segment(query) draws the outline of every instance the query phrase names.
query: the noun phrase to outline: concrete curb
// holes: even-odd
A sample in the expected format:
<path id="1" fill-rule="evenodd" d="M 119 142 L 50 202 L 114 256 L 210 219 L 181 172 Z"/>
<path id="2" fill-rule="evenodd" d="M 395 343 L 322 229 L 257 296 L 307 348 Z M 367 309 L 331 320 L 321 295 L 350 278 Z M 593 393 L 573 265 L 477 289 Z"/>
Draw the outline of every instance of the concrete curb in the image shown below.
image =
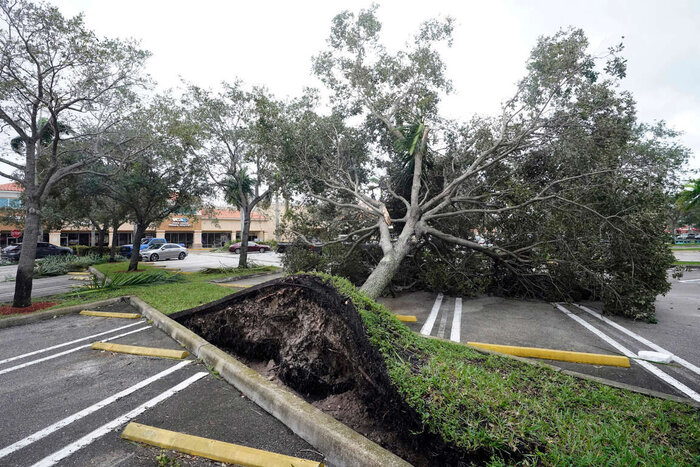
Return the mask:
<path id="1" fill-rule="evenodd" d="M 180 324 L 169 318 L 137 297 L 130 297 L 131 304 L 136 307 L 159 328 L 183 345 L 193 354 L 212 367 L 225 379 L 245 395 L 288 427 L 296 434 L 325 454 L 332 465 L 343 466 L 411 466 L 406 461 L 386 450 L 300 398 L 271 382 L 230 355 L 216 347 Z"/>
<path id="2" fill-rule="evenodd" d="M 126 301 L 122 296 L 90 303 L 76 305 L 63 308 L 52 309 L 33 313 L 26 315 L 0 319 L 0 329 L 37 322 L 43 320 L 52 319 L 63 315 L 72 314 L 76 314 L 87 307 L 98 307 L 122 301 Z"/>
<path id="3" fill-rule="evenodd" d="M 551 364 L 528 358 L 510 355 L 491 350 L 470 346 L 465 344 L 461 344 L 434 336 L 420 336 L 438 340 L 458 345 L 464 345 L 480 353 L 490 355 L 495 355 L 523 362 L 531 365 L 550 369 L 555 372 L 560 373 L 577 378 L 595 382 L 613 387 L 630 391 L 653 397 L 689 405 L 700 409 L 700 403 L 690 399 L 649 389 L 591 375 L 561 368 Z"/>

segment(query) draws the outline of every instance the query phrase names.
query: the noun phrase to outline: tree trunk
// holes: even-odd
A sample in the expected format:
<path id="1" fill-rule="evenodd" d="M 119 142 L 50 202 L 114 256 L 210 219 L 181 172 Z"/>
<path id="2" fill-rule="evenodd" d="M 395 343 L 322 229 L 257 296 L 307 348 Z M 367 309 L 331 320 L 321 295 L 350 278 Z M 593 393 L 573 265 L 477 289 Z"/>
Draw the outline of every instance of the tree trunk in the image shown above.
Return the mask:
<path id="1" fill-rule="evenodd" d="M 39 214 L 40 210 L 36 202 L 27 201 L 23 237 L 22 248 L 17 269 L 15 285 L 15 292 L 13 302 L 13 307 L 27 307 L 31 305 L 31 297 L 34 265 L 36 256 L 40 218 Z"/>
<path id="2" fill-rule="evenodd" d="M 379 298 L 386 287 L 388 286 L 399 269 L 403 260 L 410 251 L 411 247 L 407 241 L 403 240 L 394 245 L 391 251 L 383 256 L 378 264 L 360 288 L 360 290 L 373 299 Z"/>
<path id="3" fill-rule="evenodd" d="M 248 207 L 241 207 L 241 214 L 243 221 L 241 236 L 241 244 L 238 268 L 247 268 L 248 239 L 250 227 L 250 213 Z"/>
<path id="4" fill-rule="evenodd" d="M 138 266 L 138 262 L 140 258 L 140 247 L 141 241 L 145 234 L 146 228 L 146 224 L 138 223 L 135 231 L 132 246 L 132 251 L 129 265 L 128 272 L 137 271 Z"/>
<path id="5" fill-rule="evenodd" d="M 104 240 L 107 233 L 107 225 L 106 225 L 98 231 L 98 239 L 99 253 L 101 256 L 104 252 Z"/>
<path id="6" fill-rule="evenodd" d="M 120 225 L 120 222 L 115 220 L 112 224 L 113 234 L 112 244 L 110 248 L 110 256 L 109 261 L 114 263 L 118 248 L 118 229 Z"/>

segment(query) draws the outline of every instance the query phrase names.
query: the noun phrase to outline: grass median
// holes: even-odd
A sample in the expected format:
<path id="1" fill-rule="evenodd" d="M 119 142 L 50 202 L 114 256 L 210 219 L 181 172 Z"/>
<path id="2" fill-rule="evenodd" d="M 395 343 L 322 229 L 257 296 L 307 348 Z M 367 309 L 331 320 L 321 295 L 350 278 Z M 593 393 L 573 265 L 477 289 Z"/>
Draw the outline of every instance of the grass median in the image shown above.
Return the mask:
<path id="1" fill-rule="evenodd" d="M 96 301 L 120 296 L 135 295 L 165 314 L 169 314 L 213 301 L 235 292 L 236 288 L 225 288 L 209 282 L 214 279 L 223 279 L 229 277 L 241 277 L 260 274 L 277 272 L 278 268 L 270 266 L 262 266 L 245 269 L 225 268 L 221 272 L 184 274 L 176 272 L 169 273 L 180 276 L 180 281 L 169 283 L 151 284 L 128 286 L 110 289 L 92 291 L 84 293 L 76 292 L 56 297 L 52 297 L 52 301 L 61 301 L 56 307 L 61 307 Z M 109 277 L 125 273 L 129 263 L 108 263 L 95 266 L 95 268 Z M 165 270 L 161 268 L 148 265 L 139 265 L 139 271 L 130 274 L 147 274 Z"/>

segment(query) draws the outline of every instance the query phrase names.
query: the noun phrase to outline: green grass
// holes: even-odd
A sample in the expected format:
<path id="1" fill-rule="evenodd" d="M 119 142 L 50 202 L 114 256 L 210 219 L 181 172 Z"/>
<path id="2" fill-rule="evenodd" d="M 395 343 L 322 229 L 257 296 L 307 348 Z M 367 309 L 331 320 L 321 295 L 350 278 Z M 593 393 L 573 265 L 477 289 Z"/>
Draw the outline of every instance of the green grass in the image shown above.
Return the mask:
<path id="1" fill-rule="evenodd" d="M 689 251 L 700 251 L 700 246 L 696 245 L 690 245 L 684 246 L 680 245 L 676 245 L 671 247 L 672 250 Z"/>
<path id="2" fill-rule="evenodd" d="M 674 261 L 673 264 L 677 266 L 700 266 L 700 261 Z"/>
<path id="3" fill-rule="evenodd" d="M 387 309 L 366 297 L 345 280 L 320 274 L 333 283 L 340 293 L 351 299 L 362 316 L 370 340 L 384 357 L 391 378 L 406 401 L 421 416 L 424 429 L 494 465 L 510 465 L 514 463 L 557 465 L 696 465 L 700 457 L 700 416 L 698 411 L 686 405 L 650 397 L 557 373 L 549 369 L 494 355 L 485 355 L 465 346 L 418 336 L 397 320 Z"/>
<path id="4" fill-rule="evenodd" d="M 238 290 L 234 288 L 220 286 L 207 282 L 214 279 L 243 276 L 278 271 L 276 267 L 266 266 L 246 269 L 229 271 L 219 274 L 204 274 L 200 273 L 188 274 L 182 274 L 183 280 L 179 282 L 149 285 L 120 287 L 116 289 L 92 292 L 70 297 L 65 295 L 45 298 L 52 301 L 60 300 L 60 304 L 55 307 L 61 307 L 90 302 L 126 295 L 136 295 L 165 314 L 170 314 L 216 300 Z M 108 276 L 125 272 L 129 264 L 125 263 L 105 263 L 94 267 Z M 155 270 L 162 271 L 162 268 L 146 265 L 139 265 L 139 272 L 130 274 L 141 274 Z"/>

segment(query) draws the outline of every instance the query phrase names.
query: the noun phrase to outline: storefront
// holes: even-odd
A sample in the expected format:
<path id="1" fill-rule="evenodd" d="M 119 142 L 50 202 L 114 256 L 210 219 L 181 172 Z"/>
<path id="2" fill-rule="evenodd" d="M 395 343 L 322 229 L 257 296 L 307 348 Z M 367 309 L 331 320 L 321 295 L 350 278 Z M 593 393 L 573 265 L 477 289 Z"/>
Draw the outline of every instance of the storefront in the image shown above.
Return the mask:
<path id="1" fill-rule="evenodd" d="M 191 248 L 193 243 L 193 232 L 170 232 L 166 231 L 165 236 L 166 242 L 170 243 L 183 244 L 187 248 Z"/>

